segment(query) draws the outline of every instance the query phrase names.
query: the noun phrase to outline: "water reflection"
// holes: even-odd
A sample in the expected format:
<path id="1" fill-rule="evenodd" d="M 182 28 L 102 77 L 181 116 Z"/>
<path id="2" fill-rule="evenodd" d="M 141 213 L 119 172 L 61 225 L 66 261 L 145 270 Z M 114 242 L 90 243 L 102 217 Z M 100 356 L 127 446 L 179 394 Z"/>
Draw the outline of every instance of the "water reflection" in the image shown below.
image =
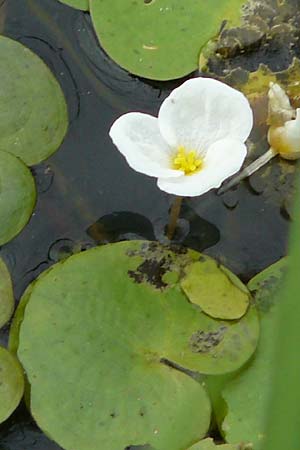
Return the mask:
<path id="1" fill-rule="evenodd" d="M 59 239 L 53 243 L 50 247 L 48 253 L 48 259 L 52 262 L 58 262 L 70 256 L 80 252 L 85 251 L 93 246 L 91 242 L 76 242 L 70 239 Z"/>
<path id="2" fill-rule="evenodd" d="M 130 212 L 121 211 L 106 215 L 100 218 L 87 229 L 87 234 L 98 244 L 102 244 L 116 242 L 126 239 L 126 235 L 130 234 L 136 239 L 154 240 L 155 238 L 151 221 L 139 214 Z"/>
<path id="3" fill-rule="evenodd" d="M 100 218 L 87 229 L 88 235 L 98 244 L 102 244 L 121 241 L 129 238 L 136 239 L 157 240 L 165 244 L 169 243 L 166 234 L 168 215 L 165 215 L 165 221 L 161 220 L 155 222 L 154 227 L 149 219 L 139 214 L 124 211 L 106 215 Z M 180 215 L 172 242 L 201 251 L 214 245 L 219 241 L 220 234 L 217 228 L 207 221 L 198 216 L 191 206 L 187 202 L 183 202 L 183 204 Z"/>
<path id="4" fill-rule="evenodd" d="M 40 164 L 37 166 L 32 168 L 32 173 L 35 179 L 38 194 L 42 194 L 47 192 L 51 187 L 53 182 L 54 174 L 52 169 L 49 165 L 45 164 Z"/>

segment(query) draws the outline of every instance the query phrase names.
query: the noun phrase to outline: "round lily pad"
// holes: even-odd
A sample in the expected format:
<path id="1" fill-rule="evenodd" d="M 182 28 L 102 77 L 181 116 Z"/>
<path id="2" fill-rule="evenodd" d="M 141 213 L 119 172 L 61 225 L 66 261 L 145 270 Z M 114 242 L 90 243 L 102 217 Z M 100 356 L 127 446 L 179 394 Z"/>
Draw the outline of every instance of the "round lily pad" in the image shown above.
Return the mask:
<path id="1" fill-rule="evenodd" d="M 0 328 L 9 320 L 13 312 L 14 306 L 14 299 L 13 288 L 11 279 L 10 274 L 3 260 L 0 257 Z"/>
<path id="2" fill-rule="evenodd" d="M 168 80 L 182 77 L 197 69 L 200 50 L 204 44 L 218 32 L 224 20 L 240 18 L 240 9 L 245 0 L 208 0 L 204 1 L 187 0 L 183 1 L 179 0 L 116 0 L 112 2 L 108 0 L 90 0 L 90 9 L 93 23 L 100 42 L 106 52 L 122 67 L 134 74 L 147 78 L 161 80 Z"/>
<path id="3" fill-rule="evenodd" d="M 225 386 L 222 392 L 222 395 L 227 405 L 227 413 L 221 426 L 222 430 L 227 441 L 232 443 L 237 442 L 247 442 L 252 443 L 254 450 L 263 444 L 266 418 L 265 413 L 267 410 L 270 392 L 270 379 L 272 379 L 273 364 L 274 337 L 276 334 L 276 313 L 278 303 L 274 303 L 278 298 L 277 293 L 280 282 L 284 273 L 284 269 L 286 265 L 286 259 L 283 259 L 256 276 L 248 284 L 249 289 L 253 292 L 254 298 L 260 313 L 261 323 L 261 329 L 260 338 L 256 354 L 250 364 L 244 370 Z M 283 371 L 287 369 L 282 367 Z"/>
<path id="4" fill-rule="evenodd" d="M 59 0 L 60 2 L 72 7 L 80 10 L 87 11 L 89 10 L 89 1 L 87 0 Z"/>
<path id="5" fill-rule="evenodd" d="M 24 384 L 23 371 L 19 363 L 16 358 L 9 353 L 6 349 L 0 347 L 0 423 L 6 420 L 17 407 L 22 397 L 24 388 Z"/>
<path id="6" fill-rule="evenodd" d="M 1 81 L 0 90 L 0 149 L 14 154 L 19 157 L 28 165 L 36 164 L 47 158 L 58 149 L 65 135 L 68 124 L 67 108 L 64 96 L 58 83 L 51 72 L 41 59 L 26 47 L 19 43 L 4 36 L 0 36 L 0 52 L 1 56 L 0 77 Z"/>
<path id="7" fill-rule="evenodd" d="M 247 289 L 236 276 L 212 259 L 204 256 L 201 260 L 187 267 L 187 273 L 181 282 L 181 286 L 191 302 L 200 306 L 202 310 L 210 316 L 215 318 L 226 319 L 240 319 L 246 312 L 249 305 L 249 292 Z"/>
<path id="8" fill-rule="evenodd" d="M 27 223 L 30 218 L 35 205 L 36 197 L 36 191 L 34 179 L 30 171 L 20 159 L 9 153 L 0 150 L 0 239 L 0 245 L 9 241 L 19 233 Z M 1 110 L 1 102 L 0 105 Z"/>
<path id="9" fill-rule="evenodd" d="M 247 450 L 242 447 L 238 445 L 226 444 L 220 444 L 218 445 L 214 443 L 213 439 L 209 438 L 207 438 L 194 445 L 187 450 Z"/>
<path id="10" fill-rule="evenodd" d="M 20 331 L 18 355 L 26 371 L 31 387 L 31 411 L 39 426 L 65 449 L 89 450 L 93 448 L 120 449 L 130 445 L 151 445 L 157 450 L 178 450 L 186 448 L 206 434 L 210 421 L 210 403 L 202 385 L 183 372 L 173 368 L 178 364 L 184 368 L 207 372 L 230 371 L 243 364 L 255 350 L 258 334 L 258 323 L 255 309 L 250 309 L 240 321 L 226 324 L 210 318 L 189 302 L 180 287 L 177 274 L 183 273 L 184 267 L 202 257 L 197 252 L 172 250 L 155 243 L 139 241 L 132 241 L 102 246 L 71 257 L 57 264 L 44 276 L 37 280 L 32 290 Z"/>

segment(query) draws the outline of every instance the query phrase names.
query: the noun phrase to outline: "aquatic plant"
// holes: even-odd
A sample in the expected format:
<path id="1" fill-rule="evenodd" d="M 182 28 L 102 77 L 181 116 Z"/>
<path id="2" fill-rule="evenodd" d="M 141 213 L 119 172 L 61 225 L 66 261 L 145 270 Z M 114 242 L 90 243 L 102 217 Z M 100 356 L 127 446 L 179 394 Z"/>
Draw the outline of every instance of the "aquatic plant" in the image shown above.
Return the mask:
<path id="1" fill-rule="evenodd" d="M 240 92 L 216 80 L 199 77 L 187 81 L 169 95 L 162 104 L 159 111 L 158 118 L 145 114 L 132 112 L 122 116 L 115 121 L 110 130 L 110 136 L 119 150 L 125 157 L 129 165 L 137 171 L 158 178 L 158 186 L 161 190 L 180 196 L 197 196 L 203 194 L 213 188 L 219 187 L 224 180 L 239 170 L 247 153 L 245 142 L 249 135 L 253 124 L 252 111 L 246 98 Z"/>

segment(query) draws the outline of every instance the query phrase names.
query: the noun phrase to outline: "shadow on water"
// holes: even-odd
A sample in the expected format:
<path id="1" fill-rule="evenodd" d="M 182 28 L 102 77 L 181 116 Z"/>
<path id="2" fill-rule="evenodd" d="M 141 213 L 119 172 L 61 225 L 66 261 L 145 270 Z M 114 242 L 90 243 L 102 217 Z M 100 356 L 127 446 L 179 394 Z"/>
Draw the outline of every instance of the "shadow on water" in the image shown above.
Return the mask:
<path id="1" fill-rule="evenodd" d="M 59 151 L 47 161 L 32 169 L 37 185 L 39 195 L 35 211 L 29 224 L 14 240 L 1 248 L 1 255 L 6 261 L 12 274 L 17 300 L 30 281 L 52 264 L 65 256 L 101 243 L 114 242 L 125 239 L 152 239 L 165 240 L 165 232 L 171 200 L 167 194 L 158 190 L 155 180 L 132 171 L 107 136 L 110 126 L 119 115 L 127 111 L 137 110 L 152 114 L 157 114 L 160 104 L 173 88 L 179 85 L 182 81 L 162 83 L 145 81 L 130 75 L 112 62 L 96 43 L 88 14 L 68 8 L 54 0 L 0 0 L 0 26 L 3 34 L 18 40 L 29 47 L 43 59 L 58 79 L 65 93 L 69 108 L 70 126 L 68 134 Z M 213 191 L 199 198 L 185 199 L 175 240 L 180 243 L 213 256 L 246 280 L 285 254 L 289 217 L 265 197 L 263 187 L 255 189 L 246 181 L 234 190 L 219 197 Z M 35 426 L 22 405 L 9 420 L 0 426 L 0 450 L 56 450 L 60 448 L 46 438 Z M 7 340 L 8 326 L 0 334 L 1 343 Z"/>

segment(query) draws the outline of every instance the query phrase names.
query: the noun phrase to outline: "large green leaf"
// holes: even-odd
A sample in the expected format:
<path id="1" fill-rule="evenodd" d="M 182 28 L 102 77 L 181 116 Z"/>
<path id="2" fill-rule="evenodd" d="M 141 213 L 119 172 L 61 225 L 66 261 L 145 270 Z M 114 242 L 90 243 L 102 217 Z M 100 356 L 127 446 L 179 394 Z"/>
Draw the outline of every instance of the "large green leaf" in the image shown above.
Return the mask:
<path id="1" fill-rule="evenodd" d="M 89 0 L 59 0 L 60 2 L 72 7 L 80 10 L 87 11 L 89 10 Z"/>
<path id="2" fill-rule="evenodd" d="M 141 0 L 134 1 L 130 0 L 101 0 L 90 0 L 90 10 L 94 26 L 100 42 L 104 49 L 118 64 L 132 73 L 147 78 L 161 80 L 175 79 L 186 75 L 197 69 L 200 49 L 207 41 L 217 33 L 224 19 L 237 19 L 240 15 L 240 8 L 245 0 L 208 0 L 204 1 L 186 0 Z"/>
<path id="3" fill-rule="evenodd" d="M 260 338 L 257 350 L 255 356 L 246 369 L 229 382 L 223 390 L 222 395 L 227 405 L 227 414 L 221 426 L 224 434 L 227 441 L 232 443 L 239 442 L 251 442 L 255 450 L 263 442 L 265 430 L 266 410 L 267 403 L 270 395 L 270 380 L 272 379 L 273 365 L 273 359 L 274 337 L 276 333 L 276 321 L 278 306 L 276 293 L 286 265 L 286 260 L 284 259 L 271 266 L 251 280 L 248 285 L 254 296 L 256 304 L 260 312 L 261 324 Z"/>
<path id="4" fill-rule="evenodd" d="M 9 320 L 13 312 L 14 306 L 14 297 L 12 283 L 11 279 L 10 274 L 5 264 L 0 257 L 0 328 Z"/>
<path id="5" fill-rule="evenodd" d="M 273 377 L 270 381 L 271 387 L 271 395 L 267 410 L 266 437 L 264 444 L 258 450 L 275 450 L 299 448 L 300 406 L 300 397 L 299 384 L 300 370 L 299 347 L 300 336 L 299 329 L 299 318 L 300 314 L 299 291 L 300 286 L 299 279 L 300 245 L 300 186 L 298 177 L 298 194 L 295 199 L 295 220 L 292 227 L 289 245 L 289 256 L 286 274 L 280 290 L 277 294 L 283 299 L 278 308 L 277 332 L 273 344 L 275 356 L 272 368 Z"/>
<path id="6" fill-rule="evenodd" d="M 6 349 L 0 347 L 0 423 L 4 421 L 8 418 L 18 405 L 22 397 L 24 388 L 24 381 L 22 368 L 16 358 L 9 353 Z"/>
<path id="7" fill-rule="evenodd" d="M 65 449 L 89 450 L 93 448 L 122 449 L 129 445 L 151 444 L 156 450 L 182 450 L 205 435 L 210 421 L 210 406 L 207 395 L 202 386 L 184 373 L 173 368 L 176 363 L 186 368 L 211 373 L 234 370 L 245 362 L 255 350 L 258 334 L 258 323 L 254 307 L 238 322 L 219 321 L 206 316 L 197 306 L 190 303 L 180 288 L 180 277 L 186 266 L 202 257 L 199 253 L 188 251 L 175 252 L 156 243 L 135 241 L 102 246 L 72 257 L 55 265 L 47 274 L 39 278 L 33 287 L 21 327 L 18 354 L 31 384 L 31 410 L 40 427 Z"/>
<path id="8" fill-rule="evenodd" d="M 6 243 L 18 234 L 27 223 L 31 216 L 36 200 L 36 190 L 34 180 L 30 171 L 20 159 L 9 153 L 0 150 L 0 245 Z M 1 136 L 0 138 L 0 147 L 1 145 Z M 1 111 L 1 102 L 0 109 Z M 1 121 L 0 128 L 1 130 Z"/>
<path id="9" fill-rule="evenodd" d="M 68 123 L 67 109 L 64 96 L 58 83 L 44 62 L 26 47 L 15 41 L 0 35 L 0 55 L 1 59 L 0 72 L 0 149 L 14 154 L 21 158 L 28 165 L 36 164 L 47 158 L 58 149 L 65 135 Z"/>

